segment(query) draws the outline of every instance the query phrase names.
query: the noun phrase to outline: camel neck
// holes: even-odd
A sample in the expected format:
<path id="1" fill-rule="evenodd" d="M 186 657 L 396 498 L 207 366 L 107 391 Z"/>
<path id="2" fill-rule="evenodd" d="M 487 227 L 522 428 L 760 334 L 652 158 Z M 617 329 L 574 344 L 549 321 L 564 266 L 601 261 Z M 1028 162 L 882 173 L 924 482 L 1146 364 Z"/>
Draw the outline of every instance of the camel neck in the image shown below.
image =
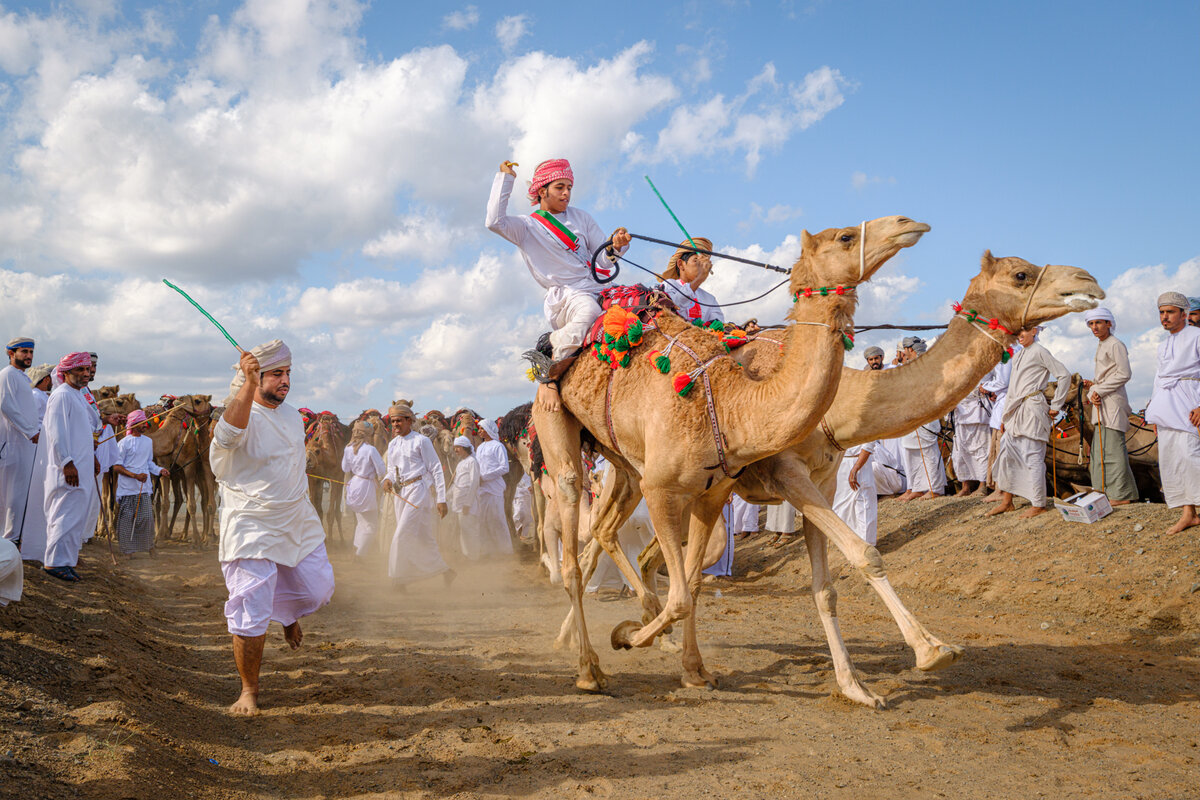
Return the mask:
<path id="1" fill-rule="evenodd" d="M 1000 360 L 1003 347 L 998 341 L 976 329 L 965 319 L 956 317 L 928 351 L 910 363 L 892 369 L 878 371 L 844 370 L 837 401 L 825 419 L 840 446 L 849 447 L 878 439 L 891 438 L 911 432 L 918 426 L 939 418 L 954 408 Z"/>

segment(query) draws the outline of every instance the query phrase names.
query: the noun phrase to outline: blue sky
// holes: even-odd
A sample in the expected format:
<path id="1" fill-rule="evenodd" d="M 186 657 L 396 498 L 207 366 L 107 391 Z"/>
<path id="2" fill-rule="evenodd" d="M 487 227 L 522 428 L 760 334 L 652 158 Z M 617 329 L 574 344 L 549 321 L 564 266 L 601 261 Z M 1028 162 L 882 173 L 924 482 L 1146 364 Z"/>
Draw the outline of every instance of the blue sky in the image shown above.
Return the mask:
<path id="1" fill-rule="evenodd" d="M 857 322 L 941 322 L 976 271 L 981 251 L 1086 267 L 1106 288 L 1134 357 L 1134 405 L 1148 396 L 1156 341 L 1153 297 L 1167 287 L 1200 295 L 1200 246 L 1195 235 L 1200 7 L 1190 3 L 766 3 L 450 4 L 287 2 L 137 4 L 95 1 L 0 4 L 0 319 L 41 341 L 40 361 L 72 348 L 101 352 L 101 378 L 152 399 L 162 392 L 223 391 L 233 350 L 156 280 L 166 276 L 188 288 L 246 344 L 282 335 L 298 354 L 293 402 L 349 416 L 401 396 L 450 412 L 462 403 L 495 416 L 530 396 L 518 356 L 541 328 L 541 294 L 509 245 L 481 226 L 495 164 L 516 155 L 525 179 L 539 159 L 566 155 L 577 168 L 576 201 L 604 226 L 676 239 L 674 226 L 641 178 L 649 173 L 692 233 L 712 237 L 719 247 L 784 263 L 798 253 L 798 233 L 899 213 L 931 223 L 934 231 L 877 276 Z M 1089 371 L 1093 344 L 1075 315 L 1051 326 L 1043 340 L 1072 368 Z M 708 287 L 724 301 L 745 299 L 772 284 L 766 273 L 720 263 Z M 787 306 L 781 292 L 750 309 L 761 318 L 779 318 Z M 662 263 L 667 252 L 638 245 L 641 263 Z"/>

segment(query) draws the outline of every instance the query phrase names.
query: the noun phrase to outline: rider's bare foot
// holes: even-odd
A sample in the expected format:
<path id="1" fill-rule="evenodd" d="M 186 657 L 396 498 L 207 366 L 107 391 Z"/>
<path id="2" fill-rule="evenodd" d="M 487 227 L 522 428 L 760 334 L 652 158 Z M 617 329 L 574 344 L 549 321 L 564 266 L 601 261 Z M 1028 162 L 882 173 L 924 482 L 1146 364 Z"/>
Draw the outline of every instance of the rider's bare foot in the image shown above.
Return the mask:
<path id="1" fill-rule="evenodd" d="M 298 621 L 284 627 L 284 633 L 285 639 L 289 645 L 293 650 L 298 649 L 301 645 L 304 634 Z"/>
<path id="2" fill-rule="evenodd" d="M 550 412 L 557 412 L 561 411 L 561 398 L 557 388 L 554 385 L 546 383 L 539 383 L 535 403 L 540 410 Z"/>
<path id="3" fill-rule="evenodd" d="M 239 696 L 238 700 L 229 707 L 229 713 L 236 716 L 253 716 L 259 714 L 259 707 L 257 703 L 257 690 L 247 689 L 244 688 Z"/>

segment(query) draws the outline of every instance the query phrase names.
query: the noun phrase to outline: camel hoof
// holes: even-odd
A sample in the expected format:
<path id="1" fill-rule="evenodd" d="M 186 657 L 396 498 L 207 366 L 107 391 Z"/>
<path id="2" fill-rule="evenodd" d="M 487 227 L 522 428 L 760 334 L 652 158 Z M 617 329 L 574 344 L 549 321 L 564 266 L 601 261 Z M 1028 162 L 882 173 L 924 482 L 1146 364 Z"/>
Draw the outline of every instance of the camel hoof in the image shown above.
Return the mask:
<path id="1" fill-rule="evenodd" d="M 844 697 L 852 702 L 866 706 L 875 710 L 884 710 L 888 707 L 886 700 L 861 684 L 857 684 L 848 688 L 839 687 L 839 691 Z"/>
<path id="2" fill-rule="evenodd" d="M 718 689 L 718 681 L 716 677 L 704 670 L 696 673 L 684 673 L 681 679 L 681 683 L 684 688 L 689 688 L 713 690 Z"/>
<path id="3" fill-rule="evenodd" d="M 632 634 L 641 629 L 642 625 L 635 621 L 627 620 L 620 623 L 612 630 L 610 639 L 613 650 L 627 649 L 631 649 L 633 645 L 631 638 Z"/>
<path id="4" fill-rule="evenodd" d="M 939 644 L 933 652 L 930 658 L 924 660 L 916 665 L 917 669 L 923 671 L 935 671 L 947 667 L 959 660 L 964 653 L 964 648 L 956 645 Z"/>
<path id="5" fill-rule="evenodd" d="M 607 688 L 608 682 L 608 678 L 603 672 L 597 664 L 593 663 L 586 670 L 585 674 L 581 674 L 576 683 L 577 688 L 588 693 L 601 693 Z"/>

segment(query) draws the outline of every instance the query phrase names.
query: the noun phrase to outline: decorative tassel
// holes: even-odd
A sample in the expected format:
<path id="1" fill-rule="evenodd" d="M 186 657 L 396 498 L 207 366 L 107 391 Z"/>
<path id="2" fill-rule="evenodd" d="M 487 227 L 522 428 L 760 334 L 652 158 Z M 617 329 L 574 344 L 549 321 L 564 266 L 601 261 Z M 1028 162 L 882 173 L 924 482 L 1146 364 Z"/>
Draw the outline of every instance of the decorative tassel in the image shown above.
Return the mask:
<path id="1" fill-rule="evenodd" d="M 850 351 L 854 348 L 853 333 L 848 334 L 843 331 L 842 334 L 842 341 L 845 351 Z"/>
<path id="2" fill-rule="evenodd" d="M 646 357 L 654 367 L 662 374 L 668 374 L 670 370 L 670 359 L 657 350 L 653 350 Z"/>
<path id="3" fill-rule="evenodd" d="M 527 378 L 530 382 L 534 382 L 536 380 L 533 368 L 529 367 L 525 373 Z"/>
<path id="4" fill-rule="evenodd" d="M 677 373 L 673 381 L 673 390 L 681 397 L 685 397 L 694 386 L 694 380 L 689 373 Z"/>

